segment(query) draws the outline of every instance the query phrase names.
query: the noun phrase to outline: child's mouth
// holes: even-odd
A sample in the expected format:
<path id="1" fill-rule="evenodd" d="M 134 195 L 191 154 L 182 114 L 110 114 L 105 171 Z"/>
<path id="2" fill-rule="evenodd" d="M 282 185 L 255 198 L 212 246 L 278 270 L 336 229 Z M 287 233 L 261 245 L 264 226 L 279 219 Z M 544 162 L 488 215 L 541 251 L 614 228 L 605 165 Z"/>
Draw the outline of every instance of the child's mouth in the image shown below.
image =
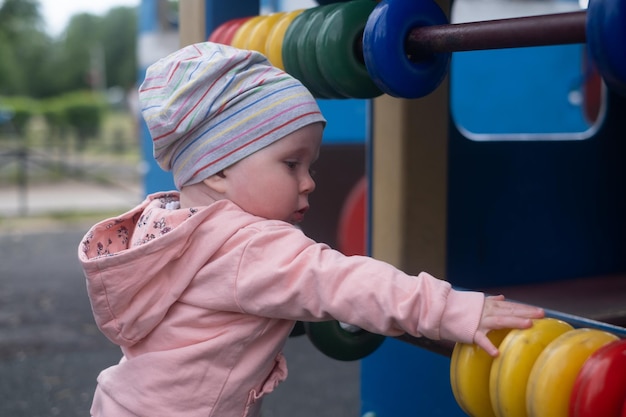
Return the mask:
<path id="1" fill-rule="evenodd" d="M 305 213 L 308 211 L 308 207 L 305 207 L 295 212 L 293 216 L 293 223 L 299 223 L 303 221 Z"/>

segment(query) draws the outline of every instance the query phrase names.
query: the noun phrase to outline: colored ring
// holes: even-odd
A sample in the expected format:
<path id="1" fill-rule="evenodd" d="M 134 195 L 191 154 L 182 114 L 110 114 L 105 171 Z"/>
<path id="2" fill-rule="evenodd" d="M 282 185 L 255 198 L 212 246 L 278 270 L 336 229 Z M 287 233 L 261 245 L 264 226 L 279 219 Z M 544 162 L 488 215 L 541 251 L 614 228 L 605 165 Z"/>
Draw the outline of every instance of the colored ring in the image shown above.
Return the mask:
<path id="1" fill-rule="evenodd" d="M 316 51 L 316 45 L 317 37 L 327 16 L 341 4 L 335 3 L 325 6 L 317 7 L 313 13 L 310 13 L 307 22 L 302 26 L 302 30 L 296 39 L 298 62 L 304 78 L 305 84 L 314 95 L 321 98 L 344 98 L 346 97 L 333 88 L 331 84 L 325 79 L 319 67 Z"/>
<path id="2" fill-rule="evenodd" d="M 239 18 L 231 20 L 233 23 L 226 29 L 221 39 L 222 43 L 227 45 L 231 45 L 233 40 L 234 36 L 240 27 L 247 21 L 253 18 L 253 16 L 249 16 L 247 17 Z"/>
<path id="3" fill-rule="evenodd" d="M 265 44 L 266 46 L 266 40 L 271 29 L 280 19 L 284 14 L 283 12 L 279 12 L 268 15 L 253 28 L 249 35 L 249 39 L 247 43 L 247 49 L 254 50 L 266 55 Z"/>
<path id="4" fill-rule="evenodd" d="M 529 416 L 548 416 L 553 417 L 568 416 L 570 397 L 576 378 L 586 360 L 601 347 L 619 339 L 619 337 L 611 333 L 600 330 L 588 328 L 578 328 L 563 333 L 547 345 L 537 358 L 528 378 L 526 396 L 526 409 Z"/>
<path id="5" fill-rule="evenodd" d="M 595 0 L 588 3 L 586 30 L 588 46 L 593 59 L 608 87 L 622 95 L 626 95 L 626 48 L 624 48 L 624 39 L 626 39 L 626 3 L 621 0 Z"/>
<path id="6" fill-rule="evenodd" d="M 321 322 L 305 322 L 304 325 L 307 335 L 312 344 L 321 352 L 332 358 L 343 361 L 350 361 L 362 359 L 377 350 L 380 345 L 384 342 L 386 336 L 371 333 L 361 329 L 355 332 L 344 330 L 337 320 Z"/>
<path id="7" fill-rule="evenodd" d="M 435 2 L 427 0 L 419 1 L 383 0 L 376 7 L 369 17 L 363 36 L 363 48 L 365 64 L 372 79 L 380 89 L 391 96 L 409 98 L 418 98 L 428 95 L 439 86 L 447 74 L 451 53 L 435 53 L 432 58 L 413 63 L 407 56 L 404 49 L 405 39 L 412 28 L 424 26 L 447 24 L 447 18 L 444 13 Z"/>
<path id="8" fill-rule="evenodd" d="M 455 343 L 450 359 L 450 385 L 453 395 L 459 406 L 468 416 L 495 417 L 491 404 L 489 388 L 490 371 L 494 360 L 487 352 L 475 344 Z M 493 345 L 499 346 L 511 329 L 497 329 L 491 331 L 486 335 Z"/>
<path id="9" fill-rule="evenodd" d="M 354 0 L 340 5 L 328 15 L 323 24 L 317 37 L 316 50 L 320 70 L 324 77 L 336 91 L 347 97 L 362 98 L 373 98 L 383 93 L 371 79 L 357 49 L 360 42 L 362 33 L 369 15 L 377 3 L 370 0 Z"/>
<path id="10" fill-rule="evenodd" d="M 244 22 L 235 33 L 232 40 L 231 45 L 234 47 L 241 49 L 247 49 L 247 43 L 249 42 L 250 36 L 256 25 L 258 24 L 267 17 L 263 15 L 259 15 L 261 16 L 256 16 Z"/>
<path id="11" fill-rule="evenodd" d="M 354 255 L 367 255 L 367 222 L 366 218 L 367 204 L 367 180 L 364 175 L 352 188 L 346 197 L 345 201 L 340 213 L 338 225 L 337 245 L 339 250 L 345 255 L 349 256 Z"/>
<path id="12" fill-rule="evenodd" d="M 299 9 L 284 14 L 281 18 L 272 28 L 267 36 L 265 48 L 267 57 L 272 64 L 280 69 L 285 70 L 282 55 L 283 41 L 288 27 L 293 21 L 304 9 Z"/>
<path id="13" fill-rule="evenodd" d="M 626 401 L 626 339 L 621 339 L 603 346 L 592 354 L 584 363 L 576 378 L 570 397 L 569 408 L 569 417 L 595 417 L 599 416 L 614 417 L 624 416 Z"/>
<path id="14" fill-rule="evenodd" d="M 223 43 L 221 40 L 228 28 L 233 24 L 233 20 L 230 20 L 223 23 L 217 27 L 211 33 L 207 40 L 209 42 L 219 43 Z"/>
<path id="15" fill-rule="evenodd" d="M 304 83 L 304 76 L 302 73 L 298 60 L 297 43 L 297 39 L 307 21 L 310 14 L 315 12 L 317 8 L 311 8 L 305 10 L 293 19 L 285 33 L 282 48 L 282 59 L 285 71 L 297 79 Z"/>
<path id="16" fill-rule="evenodd" d="M 302 336 L 306 334 L 306 331 L 304 327 L 304 323 L 300 321 L 296 321 L 296 322 L 289 335 L 290 338 Z"/>

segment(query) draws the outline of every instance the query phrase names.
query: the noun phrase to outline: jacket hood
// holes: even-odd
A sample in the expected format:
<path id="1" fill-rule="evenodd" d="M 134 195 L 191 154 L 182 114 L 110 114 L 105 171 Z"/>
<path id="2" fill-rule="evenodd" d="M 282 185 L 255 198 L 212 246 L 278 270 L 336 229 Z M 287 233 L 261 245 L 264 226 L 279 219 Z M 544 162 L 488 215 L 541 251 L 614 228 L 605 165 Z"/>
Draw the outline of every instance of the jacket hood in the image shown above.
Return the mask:
<path id="1" fill-rule="evenodd" d="M 230 201 L 219 201 L 207 207 L 179 209 L 179 192 L 150 194 L 139 206 L 118 217 L 105 220 L 93 226 L 87 233 L 79 245 L 78 254 L 86 278 L 87 290 L 96 322 L 101 331 L 112 341 L 121 346 L 132 346 L 149 334 L 163 319 L 168 311 L 193 280 L 195 274 L 236 231 L 254 221 L 254 217 L 246 214 Z M 219 211 L 232 217 L 228 229 L 206 219 Z M 193 257 L 185 256 L 186 249 L 196 242 L 203 235 L 201 257 L 196 250 Z"/>

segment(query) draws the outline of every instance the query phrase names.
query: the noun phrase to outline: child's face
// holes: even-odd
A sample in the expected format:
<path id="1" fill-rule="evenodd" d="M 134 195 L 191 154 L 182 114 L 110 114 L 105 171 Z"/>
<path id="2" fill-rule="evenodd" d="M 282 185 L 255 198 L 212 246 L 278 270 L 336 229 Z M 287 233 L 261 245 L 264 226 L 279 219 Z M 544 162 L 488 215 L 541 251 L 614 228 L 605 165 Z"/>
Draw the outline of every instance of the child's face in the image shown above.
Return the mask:
<path id="1" fill-rule="evenodd" d="M 224 170 L 226 189 L 225 196 L 249 213 L 265 218 L 285 221 L 295 224 L 301 221 L 309 207 L 308 196 L 315 188 L 315 183 L 311 176 L 311 165 L 317 160 L 322 139 L 323 125 L 315 122 L 298 130 L 247 157 Z"/>

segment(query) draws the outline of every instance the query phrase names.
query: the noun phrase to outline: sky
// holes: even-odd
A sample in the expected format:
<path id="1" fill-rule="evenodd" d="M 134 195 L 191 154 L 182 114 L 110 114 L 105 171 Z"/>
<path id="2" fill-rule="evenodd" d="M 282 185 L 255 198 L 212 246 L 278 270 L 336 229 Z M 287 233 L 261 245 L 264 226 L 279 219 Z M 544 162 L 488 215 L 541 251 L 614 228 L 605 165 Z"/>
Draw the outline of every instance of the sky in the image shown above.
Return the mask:
<path id="1" fill-rule="evenodd" d="M 119 6 L 127 6 L 131 7 L 139 5 L 141 0 L 40 0 L 42 16 L 46 24 L 46 29 L 49 34 L 53 36 L 59 35 L 63 30 L 73 15 L 81 13 L 89 13 L 99 15 L 105 14 L 109 9 Z"/>

